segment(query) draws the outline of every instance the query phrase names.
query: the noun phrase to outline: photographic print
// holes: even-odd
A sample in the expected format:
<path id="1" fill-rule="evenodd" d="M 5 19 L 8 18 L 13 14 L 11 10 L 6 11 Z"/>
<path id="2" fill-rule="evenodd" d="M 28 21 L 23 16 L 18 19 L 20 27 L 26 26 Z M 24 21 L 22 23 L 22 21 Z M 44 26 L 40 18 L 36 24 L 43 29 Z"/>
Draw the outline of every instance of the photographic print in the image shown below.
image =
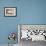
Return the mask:
<path id="1" fill-rule="evenodd" d="M 4 10 L 4 16 L 9 16 L 11 17 L 14 16 L 12 17 L 16 16 L 16 7 L 5 7 Z"/>
<path id="2" fill-rule="evenodd" d="M 18 41 L 20 44 L 20 46 L 31 46 L 33 42 L 33 44 L 34 46 L 34 42 L 36 44 L 42 45 L 40 43 L 44 44 L 43 43 L 45 42 L 46 44 L 46 25 L 42 24 L 19 24 L 18 27 Z"/>
<path id="3" fill-rule="evenodd" d="M 26 25 L 22 25 L 18 26 L 22 29 L 18 31 L 20 31 L 20 40 L 25 40 L 38 41 L 46 41 L 46 25 L 28 25 L 24 24 Z"/>

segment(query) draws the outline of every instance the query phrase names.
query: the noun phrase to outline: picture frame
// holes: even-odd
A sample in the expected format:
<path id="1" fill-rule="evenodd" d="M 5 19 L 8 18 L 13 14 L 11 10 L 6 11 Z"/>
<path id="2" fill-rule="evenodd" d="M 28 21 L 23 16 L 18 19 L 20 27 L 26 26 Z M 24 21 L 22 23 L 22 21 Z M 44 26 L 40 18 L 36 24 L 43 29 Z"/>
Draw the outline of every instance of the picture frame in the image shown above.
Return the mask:
<path id="1" fill-rule="evenodd" d="M 22 40 L 32 40 L 32 41 L 46 41 L 46 24 L 18 24 L 18 42 L 21 42 Z M 26 34 L 24 35 L 23 36 L 29 36 L 27 38 L 22 37 L 22 30 L 27 31 L 28 30 L 28 35 Z M 36 32 L 34 32 L 35 30 Z M 23 34 L 25 33 L 23 32 Z M 40 37 L 38 38 L 38 37 Z M 21 39 L 21 38 L 23 38 Z M 33 33 L 32 32 L 33 32 Z M 30 35 L 29 35 L 30 34 Z M 35 35 L 35 36 L 34 35 Z M 38 36 L 39 35 L 39 36 Z M 33 37 L 32 36 L 33 36 Z M 31 38 L 32 37 L 32 38 Z"/>
<path id="2" fill-rule="evenodd" d="M 5 7 L 4 10 L 4 16 L 7 17 L 16 17 L 17 15 L 17 8 L 15 7 Z"/>

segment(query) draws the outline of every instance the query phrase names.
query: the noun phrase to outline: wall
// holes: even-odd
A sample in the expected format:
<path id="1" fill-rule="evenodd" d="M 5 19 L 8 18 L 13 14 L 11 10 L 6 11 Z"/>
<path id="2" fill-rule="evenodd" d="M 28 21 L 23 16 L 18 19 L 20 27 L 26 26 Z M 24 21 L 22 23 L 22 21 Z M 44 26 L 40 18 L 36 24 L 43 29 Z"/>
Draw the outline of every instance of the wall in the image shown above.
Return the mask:
<path id="1" fill-rule="evenodd" d="M 0 0 L 0 10 L 3 9 L 5 7 L 13 7 L 11 6 L 16 7 L 17 7 L 17 16 L 15 17 L 4 17 L 4 14 L 2 10 L 2 12 L 0 11 L 0 44 L 7 44 L 8 42 L 7 35 L 8 37 L 9 32 L 16 32 L 17 33 L 18 32 L 17 27 L 18 24 L 46 24 L 46 0 Z M 17 43 L 17 40 L 16 41 Z"/>
<path id="2" fill-rule="evenodd" d="M 46 0 L 23 0 L 22 4 L 20 5 L 22 5 L 21 8 L 21 24 L 27 24 L 25 23 L 30 24 L 46 24 L 46 19 L 45 21 L 46 17 Z"/>

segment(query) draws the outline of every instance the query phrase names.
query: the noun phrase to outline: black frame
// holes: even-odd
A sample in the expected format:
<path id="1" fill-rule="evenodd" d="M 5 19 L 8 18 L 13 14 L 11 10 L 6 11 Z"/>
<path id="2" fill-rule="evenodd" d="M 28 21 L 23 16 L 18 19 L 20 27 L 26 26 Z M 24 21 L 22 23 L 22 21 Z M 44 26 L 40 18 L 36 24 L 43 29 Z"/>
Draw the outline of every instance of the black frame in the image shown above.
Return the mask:
<path id="1" fill-rule="evenodd" d="M 4 7 L 4 16 L 7 17 L 16 17 L 17 15 L 17 8 L 15 7 Z M 6 16 L 5 13 L 5 8 L 16 8 L 16 15 L 14 16 Z"/>

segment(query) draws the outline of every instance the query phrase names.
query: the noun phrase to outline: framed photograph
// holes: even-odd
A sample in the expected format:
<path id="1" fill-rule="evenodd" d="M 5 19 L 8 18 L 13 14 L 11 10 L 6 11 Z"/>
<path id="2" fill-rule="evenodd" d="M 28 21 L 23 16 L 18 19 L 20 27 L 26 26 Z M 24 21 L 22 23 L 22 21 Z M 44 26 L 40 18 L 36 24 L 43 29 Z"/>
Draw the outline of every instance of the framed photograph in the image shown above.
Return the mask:
<path id="1" fill-rule="evenodd" d="M 35 41 L 46 41 L 46 24 L 19 24 L 18 27 L 18 42 L 19 42 L 24 43 L 24 40 L 28 40 Z M 23 42 L 22 42 L 22 41 L 23 41 Z"/>
<path id="2" fill-rule="evenodd" d="M 4 16 L 11 17 L 13 17 L 17 15 L 17 11 L 16 7 L 5 7 L 4 10 Z"/>

